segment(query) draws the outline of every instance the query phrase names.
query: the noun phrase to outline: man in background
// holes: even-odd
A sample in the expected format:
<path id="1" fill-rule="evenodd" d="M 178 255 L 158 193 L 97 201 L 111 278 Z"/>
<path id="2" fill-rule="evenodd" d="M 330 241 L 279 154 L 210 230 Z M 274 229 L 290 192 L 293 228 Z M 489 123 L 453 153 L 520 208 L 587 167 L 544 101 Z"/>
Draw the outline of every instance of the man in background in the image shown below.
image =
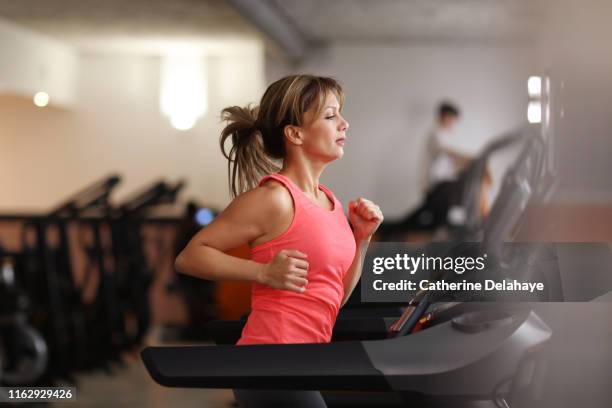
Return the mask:
<path id="1" fill-rule="evenodd" d="M 459 176 L 463 169 L 469 165 L 471 159 L 465 152 L 464 143 L 457 136 L 454 131 L 460 116 L 460 111 L 456 106 L 448 102 L 443 102 L 438 107 L 434 126 L 427 136 L 426 147 L 424 155 L 421 183 L 423 198 L 420 206 L 398 222 L 388 222 L 383 224 L 379 231 L 380 240 L 389 240 L 429 241 L 441 227 L 445 227 L 462 221 L 460 214 L 453 210 L 461 203 L 464 187 L 464 180 L 460 180 Z"/>
<path id="2" fill-rule="evenodd" d="M 458 175 L 463 168 L 471 161 L 471 157 L 465 153 L 464 143 L 459 139 L 455 133 L 455 129 L 460 116 L 460 111 L 456 106 L 448 102 L 442 102 L 437 109 L 437 116 L 435 125 L 428 135 L 426 144 L 425 159 L 422 182 L 423 193 L 430 191 L 437 185 L 444 182 L 452 182 L 456 180 Z"/>

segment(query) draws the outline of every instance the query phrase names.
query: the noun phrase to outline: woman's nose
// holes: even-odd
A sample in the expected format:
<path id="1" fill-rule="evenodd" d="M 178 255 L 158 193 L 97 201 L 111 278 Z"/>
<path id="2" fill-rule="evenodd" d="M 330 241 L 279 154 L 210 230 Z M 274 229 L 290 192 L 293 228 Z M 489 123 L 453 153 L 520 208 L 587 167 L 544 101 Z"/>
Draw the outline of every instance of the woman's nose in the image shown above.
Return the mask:
<path id="1" fill-rule="evenodd" d="M 341 130 L 345 131 L 349 128 L 349 124 L 347 120 L 343 118 L 342 121 L 341 126 Z"/>

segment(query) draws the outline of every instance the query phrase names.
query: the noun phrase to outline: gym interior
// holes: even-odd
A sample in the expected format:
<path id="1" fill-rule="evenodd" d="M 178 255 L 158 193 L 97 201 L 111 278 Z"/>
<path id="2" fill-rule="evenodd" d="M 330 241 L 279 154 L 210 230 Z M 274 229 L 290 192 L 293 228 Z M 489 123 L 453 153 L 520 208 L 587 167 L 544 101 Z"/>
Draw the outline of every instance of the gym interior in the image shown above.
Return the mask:
<path id="1" fill-rule="evenodd" d="M 294 391 L 318 392 L 327 407 L 611 407 L 612 403 L 612 58 L 608 41 L 612 36 L 612 3 L 605 0 L 468 1 L 180 0 L 85 1 L 65 0 L 0 0 L 0 357 L 0 405 L 169 407 L 309 406 L 292 403 L 269 405 L 254 400 L 238 401 L 234 390 L 262 391 L 277 395 Z M 321 178 L 349 216 L 349 202 L 363 196 L 385 215 L 369 244 L 360 281 L 336 315 L 330 342 L 237 345 L 252 308 L 252 281 L 206 279 L 177 271 L 175 260 L 194 236 L 215 221 L 232 201 L 228 161 L 221 152 L 222 109 L 232 106 L 257 106 L 269 85 L 294 73 L 331 77 L 341 84 L 345 97 L 340 111 L 347 122 L 342 158 L 327 167 Z M 424 289 L 408 293 L 371 293 L 377 279 L 392 278 L 391 270 L 378 274 L 365 266 L 379 255 L 392 259 L 399 247 L 421 256 L 487 255 L 487 277 L 507 285 L 547 285 L 536 295 L 485 298 Z M 246 243 L 223 252 L 246 263 L 252 251 Z M 484 276 L 461 270 L 460 279 L 472 282 Z M 432 140 L 446 160 L 431 154 Z"/>

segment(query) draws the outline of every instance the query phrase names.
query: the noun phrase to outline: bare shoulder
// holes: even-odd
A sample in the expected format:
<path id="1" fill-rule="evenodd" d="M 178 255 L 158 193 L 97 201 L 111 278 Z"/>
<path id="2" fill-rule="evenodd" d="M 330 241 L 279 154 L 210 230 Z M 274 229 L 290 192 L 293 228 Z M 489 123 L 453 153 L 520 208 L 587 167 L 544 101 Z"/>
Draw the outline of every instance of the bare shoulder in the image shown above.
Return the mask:
<path id="1" fill-rule="evenodd" d="M 275 180 L 270 180 L 261 186 L 257 187 L 242 194 L 235 199 L 230 206 L 232 212 L 237 211 L 241 212 L 251 218 L 267 220 L 271 217 L 277 217 L 291 214 L 293 210 L 293 201 L 289 192 L 283 184 Z"/>
<path id="2" fill-rule="evenodd" d="M 283 228 L 287 228 L 291 221 L 293 212 L 291 194 L 279 183 L 271 182 L 242 194 L 234 199 L 207 227 L 200 230 L 194 239 L 196 242 L 222 250 L 227 250 L 248 243 L 258 243 L 276 235 Z"/>
<path id="3" fill-rule="evenodd" d="M 293 201 L 289 191 L 281 182 L 274 180 L 270 180 L 256 189 L 263 200 L 265 200 L 267 205 L 271 206 L 273 210 L 283 212 L 283 211 L 292 210 L 293 206 Z"/>

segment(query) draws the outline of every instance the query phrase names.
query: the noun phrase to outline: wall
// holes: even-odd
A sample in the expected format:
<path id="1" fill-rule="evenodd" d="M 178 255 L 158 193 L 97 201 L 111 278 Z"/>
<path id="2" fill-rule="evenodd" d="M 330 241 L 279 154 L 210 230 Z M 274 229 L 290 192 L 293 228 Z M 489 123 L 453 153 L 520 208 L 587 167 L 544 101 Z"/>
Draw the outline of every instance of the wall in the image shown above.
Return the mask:
<path id="1" fill-rule="evenodd" d="M 212 205 L 223 206 L 227 203 L 226 165 L 218 150 L 218 111 L 225 105 L 258 102 L 266 83 L 295 71 L 334 75 L 344 84 L 348 97 L 344 112 L 351 124 L 345 158 L 331 166 L 323 181 L 331 186 L 344 202 L 362 195 L 381 203 L 388 219 L 400 216 L 416 205 L 421 195 L 419 187 L 423 142 L 433 119 L 433 108 L 444 97 L 458 102 L 464 114 L 459 133 L 470 150 L 477 152 L 488 139 L 525 121 L 526 98 L 525 81 L 530 74 L 550 70 L 566 84 L 565 119 L 557 129 L 558 153 L 563 181 L 569 186 L 561 194 L 568 201 L 610 201 L 610 159 L 609 115 L 612 63 L 604 41 L 612 35 L 606 19 L 610 5 L 600 0 L 589 0 L 588 6 L 566 2 L 552 10 L 538 44 L 510 45 L 489 45 L 335 44 L 295 68 L 273 59 L 263 62 L 261 44 L 256 43 L 251 51 L 209 57 L 210 109 L 191 132 L 176 132 L 158 112 L 159 64 L 158 57 L 111 54 L 76 55 L 73 70 L 75 103 L 69 108 L 36 109 L 28 96 L 0 95 L 0 205 L 0 209 L 46 209 L 62 200 L 67 195 L 110 172 L 119 171 L 125 177 L 117 198 L 160 176 L 189 178 L 188 193 Z M 0 58 L 0 77 L 29 84 L 28 61 L 19 60 L 16 48 L 5 38 L 0 51 L 14 50 L 12 56 Z M 493 164 L 497 182 L 509 157 L 496 159 Z M 42 53 L 28 50 L 24 55 L 34 58 Z"/>
<path id="2" fill-rule="evenodd" d="M 29 99 L 0 95 L 0 183 L 3 192 L 0 196 L 0 209 L 5 212 L 9 210 L 45 210 L 58 203 L 72 193 L 111 172 L 119 172 L 123 177 L 123 182 L 117 191 L 117 200 L 159 177 L 166 177 L 170 180 L 185 178 L 189 183 L 184 195 L 197 198 L 206 204 L 220 207 L 226 205 L 228 198 L 226 164 L 219 150 L 218 137 L 220 131 L 219 110 L 229 104 L 244 104 L 257 101 L 263 91 L 263 53 L 261 44 L 254 40 L 249 49 L 208 56 L 209 109 L 192 130 L 184 132 L 174 130 L 167 119 L 159 113 L 159 76 L 160 58 L 153 56 L 114 54 L 84 54 L 79 57 L 80 68 L 76 80 L 76 104 L 69 110 L 35 108 Z"/>
<path id="3" fill-rule="evenodd" d="M 298 67 L 290 67 L 277 60 L 268 61 L 265 74 L 269 82 L 294 71 L 334 76 L 343 83 L 347 96 L 344 114 L 350 124 L 344 158 L 330 167 L 324 179 L 344 202 L 359 196 L 371 198 L 380 204 L 388 219 L 403 215 L 418 203 L 421 197 L 419 185 L 422 156 L 426 134 L 433 122 L 434 109 L 441 99 L 451 99 L 460 106 L 464 114 L 457 135 L 465 141 L 467 150 L 476 153 L 489 139 L 525 122 L 527 101 L 526 81 L 530 73 L 531 49 L 528 45 L 482 46 L 353 45 L 336 44 Z M 510 158 L 504 156 L 494 163 L 494 175 L 497 181 Z"/>
<path id="4" fill-rule="evenodd" d="M 8 94 L 19 95 L 30 99 L 37 91 L 45 91 L 51 96 L 50 103 L 54 105 L 67 107 L 73 105 L 75 94 L 74 81 L 78 66 L 78 59 L 76 51 L 70 47 L 60 42 L 27 29 L 10 22 L 0 19 L 0 94 L 4 95 Z"/>

